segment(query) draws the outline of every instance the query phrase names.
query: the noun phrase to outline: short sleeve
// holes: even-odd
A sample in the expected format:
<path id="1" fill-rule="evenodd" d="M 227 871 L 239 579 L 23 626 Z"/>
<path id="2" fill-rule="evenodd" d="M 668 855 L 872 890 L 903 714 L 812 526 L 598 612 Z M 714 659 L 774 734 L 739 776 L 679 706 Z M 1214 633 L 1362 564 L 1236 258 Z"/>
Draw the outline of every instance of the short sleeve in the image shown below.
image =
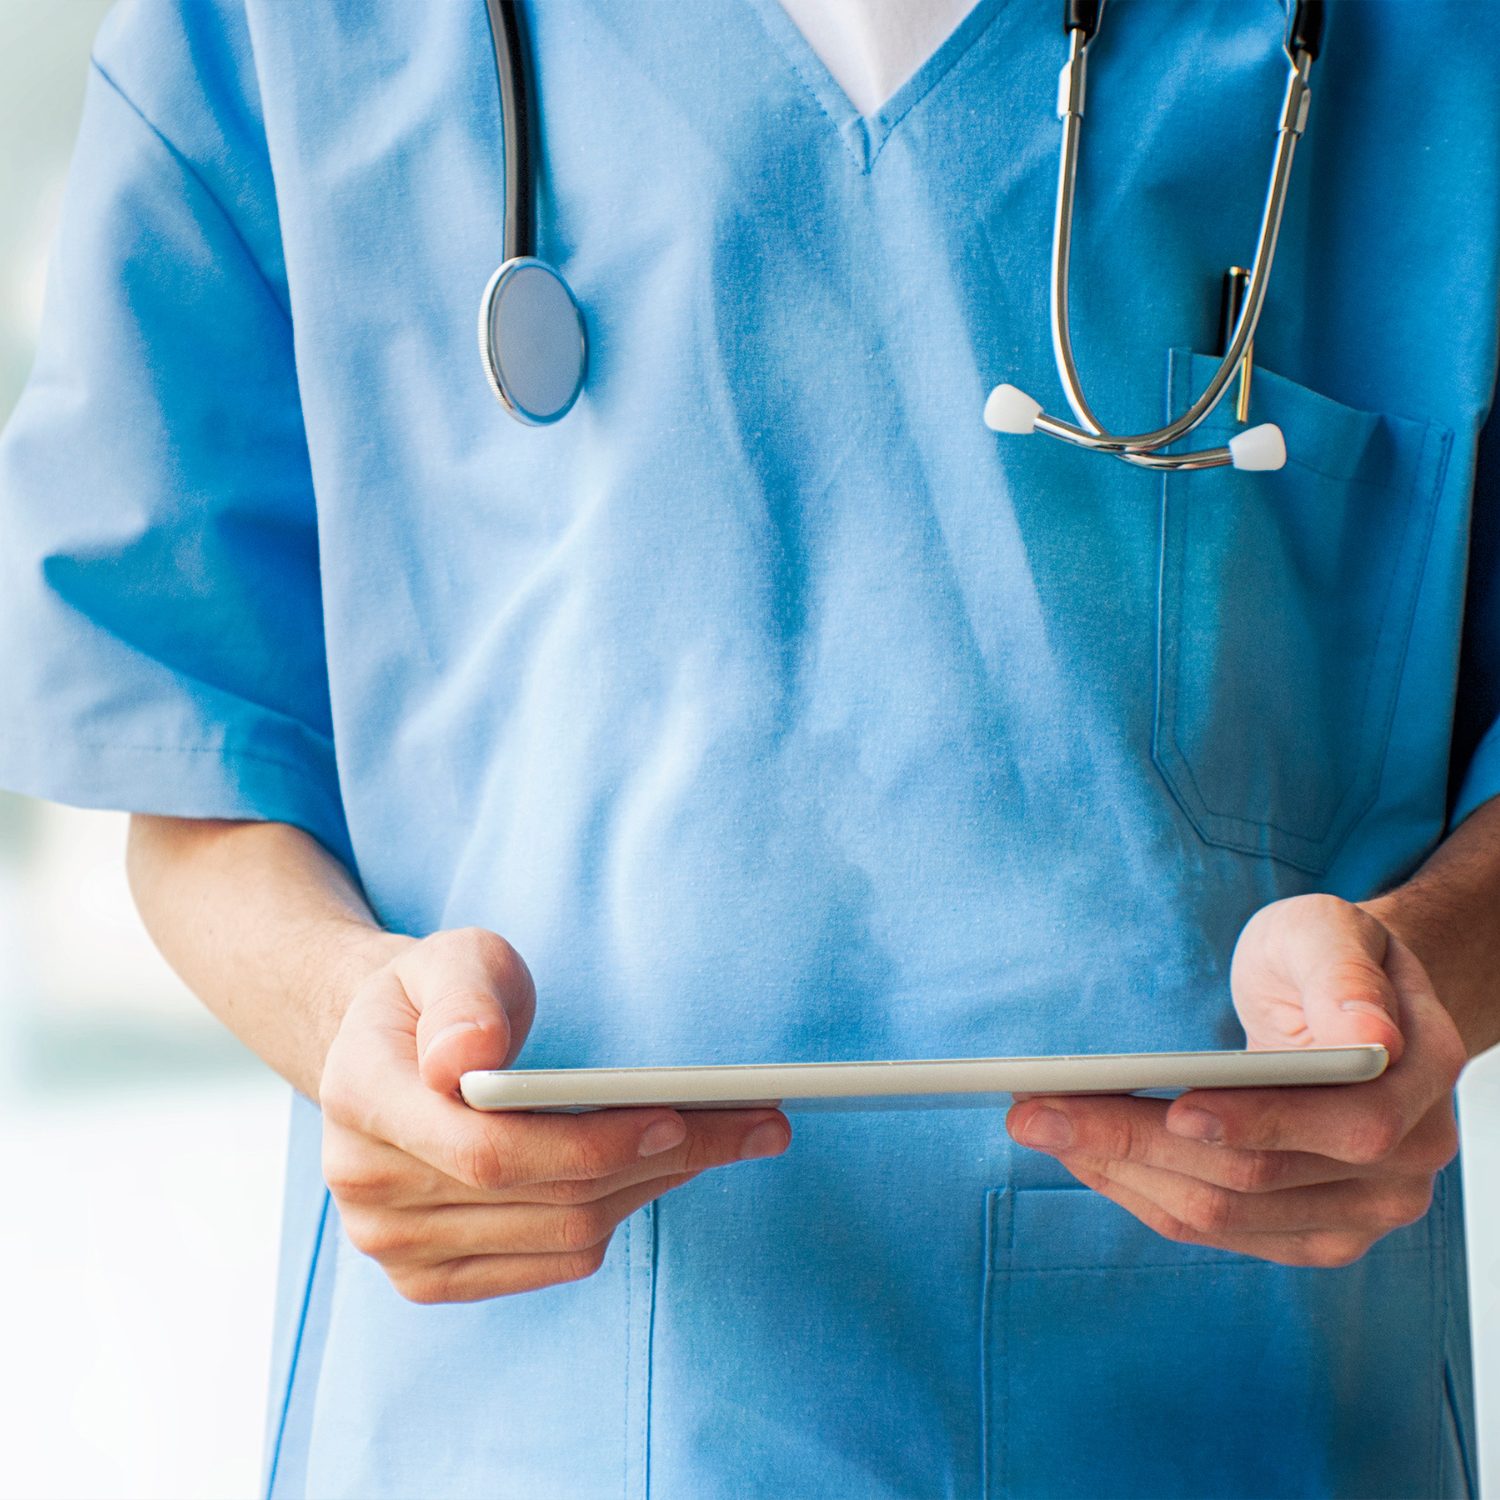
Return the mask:
<path id="1" fill-rule="evenodd" d="M 1475 481 L 1464 629 L 1452 764 L 1450 828 L 1457 825 L 1484 802 L 1500 793 L 1500 414 L 1493 409 L 1480 437 Z"/>
<path id="2" fill-rule="evenodd" d="M 183 816 L 275 819 L 299 825 L 338 851 L 347 846 L 336 775 L 322 620 L 315 504 L 298 396 L 288 298 L 247 41 L 237 42 L 219 5 L 145 3 L 113 22 L 97 52 L 51 263 L 37 363 L 0 446 L 0 786 L 62 802 Z"/>

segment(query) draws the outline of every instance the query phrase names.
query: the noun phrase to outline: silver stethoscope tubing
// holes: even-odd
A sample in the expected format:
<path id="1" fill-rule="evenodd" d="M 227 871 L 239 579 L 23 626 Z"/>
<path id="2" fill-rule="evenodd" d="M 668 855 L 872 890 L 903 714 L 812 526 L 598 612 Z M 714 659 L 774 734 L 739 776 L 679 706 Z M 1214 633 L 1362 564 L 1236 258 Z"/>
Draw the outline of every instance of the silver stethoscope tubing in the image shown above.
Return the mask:
<path id="1" fill-rule="evenodd" d="M 535 256 L 535 110 L 524 21 L 516 0 L 486 0 L 501 103 L 504 157 L 504 204 L 503 261 L 487 283 L 480 304 L 478 336 L 485 372 L 493 393 L 513 417 L 529 426 L 551 425 L 569 412 L 584 385 L 587 364 L 587 336 L 582 312 L 566 281 L 556 269 Z"/>
<path id="2" fill-rule="evenodd" d="M 997 386 L 985 404 L 985 422 L 995 431 L 1016 434 L 1036 432 L 1146 468 L 1189 471 L 1230 465 L 1251 470 L 1280 469 L 1286 457 L 1283 435 L 1273 423 L 1244 429 L 1225 446 L 1172 455 L 1159 451 L 1195 430 L 1218 406 L 1255 338 L 1275 254 L 1296 146 L 1306 127 L 1310 103 L 1310 71 L 1322 43 L 1324 0 L 1297 0 L 1284 48 L 1289 68 L 1274 157 L 1254 258 L 1242 307 L 1218 367 L 1202 393 L 1182 415 L 1156 431 L 1129 435 L 1112 434 L 1099 421 L 1083 392 L 1073 352 L 1069 316 L 1069 278 L 1078 157 L 1084 107 L 1088 48 L 1097 31 L 1104 0 L 1066 0 L 1064 22 L 1070 50 L 1059 79 L 1058 111 L 1063 127 L 1051 263 L 1050 321 L 1055 365 L 1076 424 L 1045 413 L 1039 402 L 1011 384 Z"/>

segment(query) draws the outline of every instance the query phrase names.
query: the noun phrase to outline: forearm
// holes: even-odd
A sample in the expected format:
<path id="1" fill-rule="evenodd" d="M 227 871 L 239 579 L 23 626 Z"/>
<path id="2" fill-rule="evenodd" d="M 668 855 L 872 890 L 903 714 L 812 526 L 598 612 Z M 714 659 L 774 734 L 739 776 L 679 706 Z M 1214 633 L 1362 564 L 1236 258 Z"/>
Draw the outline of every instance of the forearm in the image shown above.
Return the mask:
<path id="1" fill-rule="evenodd" d="M 1452 1015 L 1471 1057 L 1500 1042 L 1500 797 L 1481 806 L 1462 823 L 1408 882 L 1373 900 L 1361 903 L 1414 951 L 1427 970 L 1439 996 Z"/>
<path id="2" fill-rule="evenodd" d="M 185 983 L 226 1026 L 305 1095 L 316 1098 L 324 1057 L 354 988 L 412 940 L 382 932 L 345 868 L 311 837 L 285 824 L 135 816 L 131 821 L 127 862 L 133 896 L 154 942 Z"/>

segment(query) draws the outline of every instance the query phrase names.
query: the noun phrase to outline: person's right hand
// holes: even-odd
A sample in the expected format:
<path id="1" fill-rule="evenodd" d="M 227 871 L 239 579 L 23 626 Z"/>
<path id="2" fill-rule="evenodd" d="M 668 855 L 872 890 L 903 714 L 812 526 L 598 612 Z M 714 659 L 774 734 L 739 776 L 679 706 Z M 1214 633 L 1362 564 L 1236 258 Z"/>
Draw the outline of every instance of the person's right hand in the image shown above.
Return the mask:
<path id="1" fill-rule="evenodd" d="M 579 1279 L 599 1269 L 615 1227 L 632 1212 L 710 1167 L 781 1153 L 790 1141 L 790 1124 L 777 1109 L 678 1112 L 665 1108 L 620 1109 L 581 1114 L 483 1113 L 469 1109 L 455 1094 L 465 1070 L 509 1066 L 521 1049 L 535 1013 L 535 989 L 525 964 L 508 942 L 488 931 L 467 928 L 412 941 L 356 991 L 328 1053 L 321 1080 L 324 1173 L 351 1243 L 380 1264 L 399 1293 L 418 1303 L 475 1301 Z"/>

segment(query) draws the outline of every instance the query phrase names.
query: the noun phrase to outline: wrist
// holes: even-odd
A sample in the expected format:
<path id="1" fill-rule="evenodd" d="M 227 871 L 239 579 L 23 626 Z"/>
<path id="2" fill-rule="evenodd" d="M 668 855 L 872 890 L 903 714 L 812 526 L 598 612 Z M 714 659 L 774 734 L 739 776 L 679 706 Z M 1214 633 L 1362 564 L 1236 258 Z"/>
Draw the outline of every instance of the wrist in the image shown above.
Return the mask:
<path id="1" fill-rule="evenodd" d="M 1489 1007 L 1475 1004 L 1472 964 L 1450 922 L 1445 925 L 1434 913 L 1426 910 L 1418 892 L 1406 894 L 1406 888 L 1400 887 L 1375 898 L 1355 904 L 1382 924 L 1390 934 L 1415 955 L 1430 980 L 1438 1000 L 1449 1013 L 1471 1058 L 1497 1043 L 1496 1018 Z"/>
<path id="2" fill-rule="evenodd" d="M 350 923 L 340 938 L 337 948 L 336 972 L 341 992 L 340 1009 L 345 1009 L 354 991 L 375 973 L 386 967 L 404 952 L 417 944 L 418 939 L 363 923 Z"/>
<path id="3" fill-rule="evenodd" d="M 1398 903 L 1394 899 L 1395 893 L 1388 893 L 1379 897 L 1352 903 L 1378 921 L 1396 938 L 1421 956 L 1419 946 L 1411 940 L 1412 936 L 1402 919 Z"/>
<path id="4" fill-rule="evenodd" d="M 314 1077 L 320 1080 L 328 1051 L 357 992 L 374 975 L 385 968 L 419 940 L 412 937 L 387 931 L 369 923 L 352 920 L 342 921 L 316 935 L 317 952 L 312 989 L 319 1021 L 314 1062 Z"/>

